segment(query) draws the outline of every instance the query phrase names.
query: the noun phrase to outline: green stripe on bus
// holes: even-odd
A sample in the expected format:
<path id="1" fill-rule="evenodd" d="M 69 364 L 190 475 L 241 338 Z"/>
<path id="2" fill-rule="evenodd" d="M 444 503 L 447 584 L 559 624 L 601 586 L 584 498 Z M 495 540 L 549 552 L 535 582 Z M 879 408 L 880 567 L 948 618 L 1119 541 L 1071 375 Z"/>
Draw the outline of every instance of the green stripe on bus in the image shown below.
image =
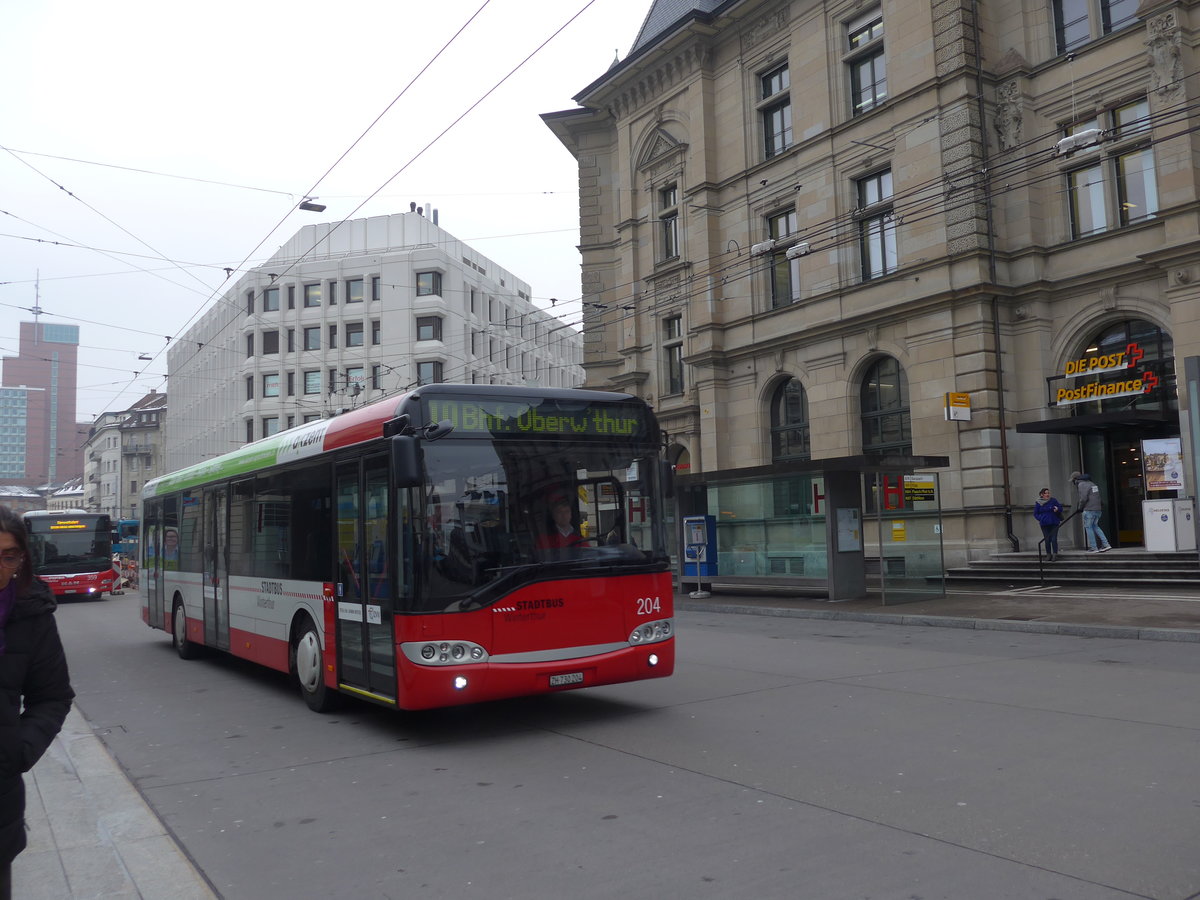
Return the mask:
<path id="1" fill-rule="evenodd" d="M 233 451 L 220 457 L 185 468 L 146 483 L 142 497 L 148 498 L 216 480 L 253 472 L 276 463 L 279 449 L 285 440 L 290 440 L 292 436 L 275 435 Z"/>

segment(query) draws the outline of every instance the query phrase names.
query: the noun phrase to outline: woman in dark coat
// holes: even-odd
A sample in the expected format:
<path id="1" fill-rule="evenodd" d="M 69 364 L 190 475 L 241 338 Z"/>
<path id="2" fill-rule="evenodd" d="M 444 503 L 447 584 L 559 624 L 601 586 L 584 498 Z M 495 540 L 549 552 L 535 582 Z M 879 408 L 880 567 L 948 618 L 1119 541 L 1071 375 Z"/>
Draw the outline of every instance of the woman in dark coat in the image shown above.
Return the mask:
<path id="1" fill-rule="evenodd" d="M 26 847 L 24 774 L 34 766 L 61 728 L 74 698 L 64 653 L 53 615 L 56 603 L 48 586 L 33 575 L 24 520 L 10 510 L 0 505 L 0 898 L 11 898 L 11 862 Z"/>
<path id="2" fill-rule="evenodd" d="M 1060 555 L 1058 540 L 1058 533 L 1062 520 L 1063 508 L 1060 502 L 1051 495 L 1049 488 L 1042 488 L 1034 505 L 1034 515 L 1041 528 L 1044 538 L 1049 561 L 1055 561 Z"/>

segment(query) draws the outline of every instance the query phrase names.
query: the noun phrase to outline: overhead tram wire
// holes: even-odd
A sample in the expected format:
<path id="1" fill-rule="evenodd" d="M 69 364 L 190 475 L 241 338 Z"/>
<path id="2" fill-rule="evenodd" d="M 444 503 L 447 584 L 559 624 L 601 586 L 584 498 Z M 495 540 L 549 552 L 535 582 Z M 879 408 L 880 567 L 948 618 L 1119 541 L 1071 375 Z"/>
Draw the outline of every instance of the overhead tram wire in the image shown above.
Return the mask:
<path id="1" fill-rule="evenodd" d="M 398 95 L 380 112 L 370 124 L 314 183 L 304 195 L 311 197 L 325 179 L 365 137 L 417 81 L 454 42 L 492 1 L 484 0 L 483 4 L 476 10 L 434 54 L 402 89 Z M 263 245 L 282 225 L 295 209 L 289 208 L 284 215 L 259 241 L 255 246 L 242 260 L 234 270 L 242 271 L 246 264 Z M 307 256 L 313 248 L 311 248 L 287 266 L 279 275 L 285 274 Z M 204 308 L 202 304 L 184 324 L 181 332 L 188 328 Z M 354 210 L 354 213 L 379 192 L 378 190 Z M 331 231 L 339 227 L 344 221 L 352 216 L 353 213 L 338 222 Z M 393 175 L 384 185 L 390 183 L 397 176 Z M 194 353 L 188 361 L 196 357 Z M 218 297 L 223 295 L 215 293 Z"/>
<path id="2" fill-rule="evenodd" d="M 186 275 L 208 288 L 204 282 L 187 269 L 180 266 L 152 245 L 88 202 L 34 166 L 29 162 L 5 148 L 13 157 L 95 214 L 151 251 L 158 258 L 173 265 Z"/>
<path id="3" fill-rule="evenodd" d="M 454 127 L 522 68 L 550 42 L 597 1 L 589 0 L 584 5 L 506 74 L 501 78 L 427 143 L 391 176 L 361 202 L 346 216 L 341 219 L 317 242 L 293 260 L 278 273 L 276 277 L 281 277 L 295 267 L 308 256 L 335 231 L 352 218 L 360 209 L 377 196 L 401 174 L 431 148 Z M 246 258 L 247 260 L 266 241 L 265 236 Z M 442 49 L 437 52 L 440 54 L 454 40 L 453 36 Z M 221 330 L 228 326 L 235 320 L 231 318 Z M 190 358 L 194 358 L 200 351 L 196 350 Z M 194 313 L 188 324 L 196 317 Z M 461 28 L 454 37 L 461 33 Z M 478 14 L 479 10 L 471 18 Z"/>
<path id="4" fill-rule="evenodd" d="M 548 44 L 597 1 L 589 0 L 585 4 L 514 67 L 494 84 L 411 157 L 406 163 L 363 200 L 345 217 L 336 223 L 329 233 L 330 235 L 339 228 L 364 206 L 377 196 L 400 175 L 438 142 L 452 129 L 523 67 Z M 305 259 L 309 253 L 327 239 L 327 234 L 287 267 L 283 274 Z"/>
<path id="5" fill-rule="evenodd" d="M 108 249 L 65 241 L 59 241 L 7 233 L 0 233 L 0 238 L 7 238 L 73 249 L 79 249 L 111 256 L 131 257 L 141 259 L 160 259 L 151 255 Z M 63 276 L 41 276 L 37 279 L 27 279 L 0 282 L 0 285 L 11 284 L 31 284 L 37 282 L 45 283 L 53 281 L 132 274 L 130 269 L 119 272 L 97 273 Z M 167 260 L 173 269 L 188 267 L 222 270 L 227 267 L 214 263 L 205 263 L 177 260 Z M 163 270 L 135 269 L 134 271 L 149 274 Z M 176 285 L 198 293 L 203 293 L 193 288 L 181 285 Z M 20 220 L 32 225 L 35 223 L 16 217 Z M 6 212 L 0 209 L 0 214 Z"/>
<path id="6" fill-rule="evenodd" d="M 239 184 L 210 179 L 180 175 L 141 168 L 32 151 L 22 150 L 0 146 L 0 150 L 4 150 L 14 155 L 25 155 L 71 162 L 87 165 L 120 170 L 138 174 L 142 174 L 252 191 L 279 195 L 294 198 L 296 194 L 289 192 L 248 185 Z"/>
<path id="7" fill-rule="evenodd" d="M 189 286 L 181 284 L 162 275 L 157 271 L 134 265 L 131 271 L 140 272 L 150 275 L 174 287 L 199 293 L 206 293 Z M 29 225 L 78 245 L 83 246 L 69 237 L 44 226 L 5 210 L 0 210 L 0 215 L 5 215 Z M 88 248 L 117 263 L 126 264 L 104 249 L 98 248 Z M 165 257 L 159 257 L 171 264 L 172 268 L 183 269 L 180 264 Z"/>

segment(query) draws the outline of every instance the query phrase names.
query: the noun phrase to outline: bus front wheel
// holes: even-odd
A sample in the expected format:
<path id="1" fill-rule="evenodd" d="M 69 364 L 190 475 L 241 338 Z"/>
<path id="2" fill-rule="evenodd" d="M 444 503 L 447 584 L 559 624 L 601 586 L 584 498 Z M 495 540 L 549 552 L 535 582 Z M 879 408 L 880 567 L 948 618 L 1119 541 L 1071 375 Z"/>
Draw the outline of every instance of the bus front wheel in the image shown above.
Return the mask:
<path id="1" fill-rule="evenodd" d="M 175 650 L 180 658 L 186 660 L 195 659 L 198 655 L 198 647 L 188 639 L 187 634 L 186 612 L 182 600 L 175 600 L 172 621 L 172 637 Z"/>
<path id="2" fill-rule="evenodd" d="M 292 646 L 292 669 L 297 679 L 301 693 L 308 707 L 316 712 L 329 712 L 337 706 L 337 693 L 329 689 L 324 680 L 322 649 L 316 629 L 312 622 L 306 620 L 299 630 L 298 635 Z"/>

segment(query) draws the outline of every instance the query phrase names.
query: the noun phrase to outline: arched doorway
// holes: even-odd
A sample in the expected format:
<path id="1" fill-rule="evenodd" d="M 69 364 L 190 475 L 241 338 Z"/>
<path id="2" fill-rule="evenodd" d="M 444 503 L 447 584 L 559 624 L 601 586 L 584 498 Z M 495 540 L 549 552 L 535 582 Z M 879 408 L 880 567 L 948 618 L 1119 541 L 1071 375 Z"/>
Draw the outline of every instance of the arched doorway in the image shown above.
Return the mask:
<path id="1" fill-rule="evenodd" d="M 1143 544 L 1142 500 L 1176 496 L 1174 491 L 1149 491 L 1145 482 L 1144 441 L 1179 437 L 1178 402 L 1174 369 L 1173 338 L 1152 322 L 1140 319 L 1131 319 L 1107 325 L 1079 347 L 1075 360 L 1096 369 L 1095 373 L 1073 379 L 1075 390 L 1091 383 L 1103 386 L 1112 393 L 1072 404 L 1071 421 L 1079 427 L 1080 471 L 1088 472 L 1103 491 L 1106 506 L 1101 526 L 1116 546 L 1139 546 Z M 1140 389 L 1112 390 L 1112 385 L 1139 383 Z M 1096 367 L 1093 360 L 1107 361 Z"/>

